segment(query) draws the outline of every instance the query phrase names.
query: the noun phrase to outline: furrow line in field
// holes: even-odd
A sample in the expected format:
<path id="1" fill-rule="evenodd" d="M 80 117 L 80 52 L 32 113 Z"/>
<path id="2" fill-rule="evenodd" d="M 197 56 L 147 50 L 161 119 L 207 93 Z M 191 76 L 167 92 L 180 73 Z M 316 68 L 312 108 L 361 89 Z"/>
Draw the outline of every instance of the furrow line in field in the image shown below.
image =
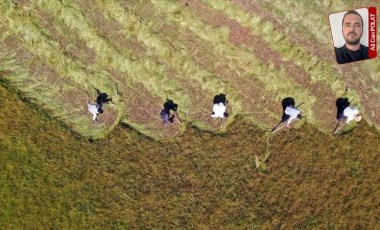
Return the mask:
<path id="1" fill-rule="evenodd" d="M 286 77 L 283 71 L 279 71 L 274 68 L 268 67 L 250 53 L 234 46 L 229 43 L 228 38 L 228 29 L 218 29 L 203 23 L 202 21 L 195 17 L 184 7 L 174 2 L 151 0 L 158 12 L 164 13 L 167 17 L 167 19 L 177 23 L 182 27 L 188 28 L 192 32 L 204 40 L 208 42 L 219 52 L 225 55 L 230 62 L 231 69 L 236 69 L 241 68 L 247 76 L 257 79 L 264 84 L 266 91 L 276 93 L 275 99 L 279 102 L 282 99 L 290 95 L 306 102 L 305 106 L 306 110 L 310 115 L 309 119 L 313 124 L 314 120 L 311 108 L 315 100 L 315 98 L 309 94 L 308 90 L 301 89 L 292 79 Z"/>
<path id="2" fill-rule="evenodd" d="M 217 2 L 210 0 L 202 0 L 215 9 L 223 11 L 227 16 L 236 20 L 244 26 L 250 28 L 253 34 L 262 36 L 264 40 L 268 42 L 271 46 L 270 47 L 280 53 L 285 59 L 292 60 L 298 65 L 304 68 L 307 72 L 312 80 L 313 81 L 317 81 L 330 86 L 332 90 L 338 96 L 344 95 L 346 88 L 346 82 L 340 79 L 342 76 L 329 64 L 324 61 L 320 61 L 316 54 L 309 54 L 308 50 L 292 42 L 285 37 L 285 35 L 277 31 L 270 22 L 263 22 L 260 17 L 250 14 L 228 1 L 222 0 Z M 350 91 L 351 98 L 356 98 L 356 102 L 359 103 L 359 100 L 364 100 L 363 94 L 361 91 L 357 92 L 353 90 Z M 379 106 L 371 108 L 369 103 L 364 103 L 369 110 L 378 112 Z M 368 113 L 364 111 L 368 122 L 374 121 L 375 117 L 370 117 Z M 373 97 L 377 95 L 373 90 L 372 93 Z M 363 96 L 359 99 L 358 95 Z M 311 62 L 310 60 L 315 60 Z"/>

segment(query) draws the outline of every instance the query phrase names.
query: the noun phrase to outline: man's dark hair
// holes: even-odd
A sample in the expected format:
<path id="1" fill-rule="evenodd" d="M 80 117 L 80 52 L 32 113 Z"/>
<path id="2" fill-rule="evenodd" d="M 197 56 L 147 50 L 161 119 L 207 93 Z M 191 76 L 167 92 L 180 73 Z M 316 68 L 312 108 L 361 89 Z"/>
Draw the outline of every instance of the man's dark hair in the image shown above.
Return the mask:
<path id="1" fill-rule="evenodd" d="M 353 10 L 350 10 L 348 11 L 344 14 L 344 16 L 342 20 L 342 25 L 343 27 L 344 20 L 346 16 L 346 15 L 353 14 L 357 15 L 361 18 L 362 26 L 363 29 L 363 25 L 364 26 L 362 17 L 357 11 Z"/>
<path id="2" fill-rule="evenodd" d="M 218 94 L 220 95 L 215 95 L 213 101 L 214 105 L 215 104 L 223 103 L 225 106 L 228 102 L 226 99 L 226 95 L 222 93 Z"/>
<path id="3" fill-rule="evenodd" d="M 169 110 L 177 111 L 178 107 L 178 104 L 175 103 L 171 100 L 167 99 L 167 101 L 163 104 L 165 105 L 163 105 L 166 110 L 171 111 Z"/>

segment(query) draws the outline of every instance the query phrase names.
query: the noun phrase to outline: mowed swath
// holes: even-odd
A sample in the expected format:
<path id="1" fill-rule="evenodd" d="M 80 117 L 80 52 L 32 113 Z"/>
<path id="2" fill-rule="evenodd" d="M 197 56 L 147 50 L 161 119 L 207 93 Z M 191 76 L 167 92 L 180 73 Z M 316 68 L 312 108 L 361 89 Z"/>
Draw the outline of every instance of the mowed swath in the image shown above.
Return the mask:
<path id="1" fill-rule="evenodd" d="M 372 115 L 380 112 L 379 104 L 373 101 L 379 97 L 378 82 L 378 66 L 367 71 L 371 72 L 357 82 L 343 76 L 349 70 L 332 62 L 330 57 L 326 57 L 296 41 L 278 25 L 244 8 L 244 1 L 188 1 L 188 4 L 199 4 L 227 24 L 218 26 L 199 12 L 180 1 L 97 1 L 91 4 L 76 0 L 60 2 L 38 0 L 27 4 L 29 9 L 2 2 L 2 7 L 8 16 L 0 16 L 6 30 L 25 43 L 24 48 L 34 55 L 44 65 L 51 69 L 49 78 L 55 78 L 56 86 L 47 86 L 46 77 L 37 76 L 39 72 L 29 71 L 27 65 L 23 65 L 24 78 L 13 73 L 12 82 L 23 82 L 19 87 L 55 116 L 60 118 L 76 131 L 86 136 L 102 137 L 122 121 L 144 134 L 157 139 L 168 137 L 183 131 L 184 126 L 175 125 L 163 128 L 158 115 L 161 106 L 165 99 L 165 93 L 180 105 L 180 116 L 193 125 L 203 130 L 214 131 L 220 124 L 209 117 L 213 96 L 227 89 L 232 115 L 225 126 L 234 121 L 235 115 L 242 115 L 249 121 L 264 128 L 269 128 L 275 124 L 281 115 L 281 99 L 290 96 L 303 103 L 302 110 L 308 114 L 307 121 L 323 132 L 329 131 L 334 120 L 335 98 L 344 95 L 355 99 L 355 103 L 364 111 L 366 120 L 378 126 L 378 119 Z M 107 106 L 98 124 L 93 124 L 85 106 L 87 96 L 95 97 L 93 86 L 117 98 L 116 106 Z M 68 54 L 64 43 L 56 42 L 62 37 L 69 40 L 73 38 L 78 46 L 94 53 L 93 60 L 86 60 L 88 56 Z M 235 31 L 249 30 L 248 36 L 266 46 L 275 55 L 266 57 L 262 47 L 257 47 L 253 42 L 237 43 L 231 40 Z M 58 35 L 50 33 L 43 21 L 45 17 L 52 19 L 49 26 L 59 31 Z M 80 100 L 70 106 L 70 97 L 61 97 L 62 91 L 67 95 L 77 95 Z M 320 36 L 313 29 L 308 37 L 318 40 Z M 101 28 L 100 21 L 106 22 L 115 28 Z M 283 12 L 289 5 L 285 4 L 272 13 Z M 117 85 L 123 96 L 112 95 Z M 286 16 L 287 27 L 297 23 Z M 356 73 L 369 64 L 357 64 Z M 318 13 L 313 12 L 312 18 L 318 18 Z M 323 31 L 329 28 L 317 24 Z M 30 90 L 31 81 L 34 88 L 39 90 Z M 26 70 L 33 80 L 28 80 Z M 296 29 L 308 26 L 301 24 Z M 9 52 L 16 47 L 7 47 Z M 327 44 L 326 38 L 322 43 Z"/>
<path id="2" fill-rule="evenodd" d="M 178 70 L 183 69 L 185 76 L 194 75 L 189 78 L 194 78 L 203 84 L 202 88 L 210 88 L 210 91 L 206 97 L 195 101 L 197 101 L 197 106 L 196 110 L 203 109 L 209 109 L 211 104 L 212 98 L 210 97 L 217 93 L 224 91 L 216 82 L 207 78 L 211 78 L 210 73 L 214 74 L 222 80 L 227 82 L 228 93 L 233 109 L 233 113 L 238 112 L 240 107 L 234 99 L 235 97 L 242 101 L 242 107 L 247 105 L 246 101 L 242 99 L 244 95 L 241 94 L 242 88 L 245 87 L 249 90 L 255 92 L 259 92 L 261 89 L 254 85 L 250 89 L 246 84 L 242 84 L 244 81 L 237 83 L 237 80 L 230 77 L 232 70 L 224 67 L 232 64 L 219 54 L 211 55 L 210 60 L 214 60 L 220 64 L 218 70 L 226 69 L 225 73 L 220 71 L 200 72 L 197 73 L 197 69 L 200 71 L 212 69 L 209 65 L 201 62 L 197 59 L 200 54 L 203 57 L 207 56 L 216 51 L 213 49 L 209 50 L 209 42 L 197 38 L 189 31 L 178 26 L 177 23 L 171 23 L 166 20 L 166 14 L 160 14 L 154 15 L 144 12 L 145 8 L 150 9 L 154 8 L 148 1 L 136 6 L 130 6 L 129 1 L 124 4 L 125 8 L 133 10 L 141 18 L 140 20 L 147 24 L 158 39 L 167 43 L 168 40 L 173 43 L 175 50 L 179 50 L 180 53 L 190 54 L 194 60 L 187 57 L 182 57 L 177 51 L 176 59 L 183 60 L 184 64 L 182 65 L 178 65 Z M 209 113 L 207 111 L 197 117 L 198 121 L 192 121 L 193 125 L 195 122 L 197 127 L 200 127 L 199 123 L 202 122 L 201 119 L 207 119 Z M 201 48 L 199 44 L 193 44 L 196 39 L 203 43 Z M 258 105 L 257 100 L 250 105 Z M 207 103 L 206 107 L 203 107 L 202 101 Z M 200 95 L 193 94 L 192 97 L 196 97 Z M 257 119 L 256 121 L 264 122 L 263 120 Z M 240 93 L 237 96 L 235 92 Z M 236 75 L 236 71 L 232 72 Z M 239 80 L 243 80 L 241 76 Z M 257 99 L 252 97 L 249 99 Z M 228 121 L 232 121 L 231 117 Z M 261 108 L 257 107 L 258 111 Z M 155 31 L 152 30 L 153 27 Z"/>

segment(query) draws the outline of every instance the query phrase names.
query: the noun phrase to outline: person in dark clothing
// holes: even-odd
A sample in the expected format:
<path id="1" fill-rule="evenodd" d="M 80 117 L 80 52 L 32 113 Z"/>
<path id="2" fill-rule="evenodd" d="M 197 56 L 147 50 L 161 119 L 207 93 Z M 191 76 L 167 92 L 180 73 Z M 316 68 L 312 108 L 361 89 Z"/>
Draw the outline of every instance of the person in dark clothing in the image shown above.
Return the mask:
<path id="1" fill-rule="evenodd" d="M 178 106 L 178 105 L 171 100 L 167 99 L 163 106 L 164 108 L 161 110 L 160 115 L 160 116 L 162 120 L 164 125 L 168 124 L 170 122 L 171 124 L 174 120 L 174 117 L 177 112 Z M 172 110 L 174 113 L 173 115 L 171 112 Z"/>
<path id="2" fill-rule="evenodd" d="M 100 92 L 100 90 L 98 89 L 96 89 L 98 95 L 96 99 L 97 105 L 100 110 L 102 110 L 104 102 L 105 103 L 112 103 L 112 98 L 111 98 L 105 93 Z"/>
<path id="3" fill-rule="evenodd" d="M 337 62 L 341 64 L 367 59 L 368 59 L 368 47 L 365 46 L 359 43 L 363 33 L 363 20 L 360 14 L 353 10 L 345 13 L 342 22 L 342 34 L 346 42 L 343 46 L 339 48 L 335 47 L 335 51 Z"/>
<path id="4" fill-rule="evenodd" d="M 345 43 L 345 45 L 339 48 L 336 48 L 335 46 L 335 50 L 337 61 L 339 64 L 343 64 L 355 61 L 363 60 L 368 59 L 368 47 L 365 46 L 361 44 L 359 49 L 355 51 L 353 51 L 347 48 Z"/>

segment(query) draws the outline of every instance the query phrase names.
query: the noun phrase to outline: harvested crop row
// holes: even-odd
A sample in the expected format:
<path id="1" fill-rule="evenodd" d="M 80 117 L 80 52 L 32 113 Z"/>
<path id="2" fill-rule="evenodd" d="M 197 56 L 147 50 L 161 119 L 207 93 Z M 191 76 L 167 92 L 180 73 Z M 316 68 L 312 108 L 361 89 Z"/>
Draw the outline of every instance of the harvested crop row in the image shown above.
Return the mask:
<path id="1" fill-rule="evenodd" d="M 313 81 L 320 81 L 326 84 L 335 86 L 334 91 L 345 91 L 344 83 L 336 76 L 330 76 L 335 72 L 325 63 L 321 63 L 318 59 L 315 55 L 311 54 L 305 49 L 298 45 L 288 40 L 285 35 L 276 31 L 274 26 L 270 22 L 264 21 L 258 16 L 252 15 L 228 1 L 221 0 L 217 3 L 211 0 L 204 0 L 209 6 L 217 10 L 223 11 L 227 16 L 239 22 L 243 26 L 249 28 L 252 33 L 257 36 L 261 36 L 273 50 L 278 52 L 282 56 L 284 60 L 293 60 L 298 65 L 305 69 L 305 70 Z"/>
<path id="2" fill-rule="evenodd" d="M 166 139 L 178 134 L 178 124 L 163 128 L 160 119 L 158 115 L 160 111 L 163 102 L 162 98 L 165 94 L 164 90 L 158 95 L 153 94 L 153 92 L 147 90 L 143 84 L 133 79 L 130 81 L 127 75 L 119 70 L 111 66 L 102 67 L 94 63 L 90 68 L 94 68 L 107 71 L 116 80 L 125 84 L 117 87 L 122 95 L 120 101 L 124 106 L 122 122 L 132 127 L 141 133 L 154 139 Z M 121 31 L 123 29 L 116 21 L 105 18 L 97 6 L 89 2 L 77 1 L 78 6 L 82 9 L 83 16 L 89 19 L 89 23 L 96 29 L 96 33 L 101 37 L 107 40 L 107 42 L 117 50 L 122 50 L 122 52 L 129 52 L 134 60 L 147 58 L 146 50 L 145 46 L 134 37 Z M 165 74 L 174 75 L 164 68 Z M 179 112 L 184 111 L 182 105 Z M 190 85 L 187 83 L 179 82 L 184 85 Z M 138 73 L 135 77 L 141 77 Z M 102 52 L 97 55 L 102 55 Z"/>

